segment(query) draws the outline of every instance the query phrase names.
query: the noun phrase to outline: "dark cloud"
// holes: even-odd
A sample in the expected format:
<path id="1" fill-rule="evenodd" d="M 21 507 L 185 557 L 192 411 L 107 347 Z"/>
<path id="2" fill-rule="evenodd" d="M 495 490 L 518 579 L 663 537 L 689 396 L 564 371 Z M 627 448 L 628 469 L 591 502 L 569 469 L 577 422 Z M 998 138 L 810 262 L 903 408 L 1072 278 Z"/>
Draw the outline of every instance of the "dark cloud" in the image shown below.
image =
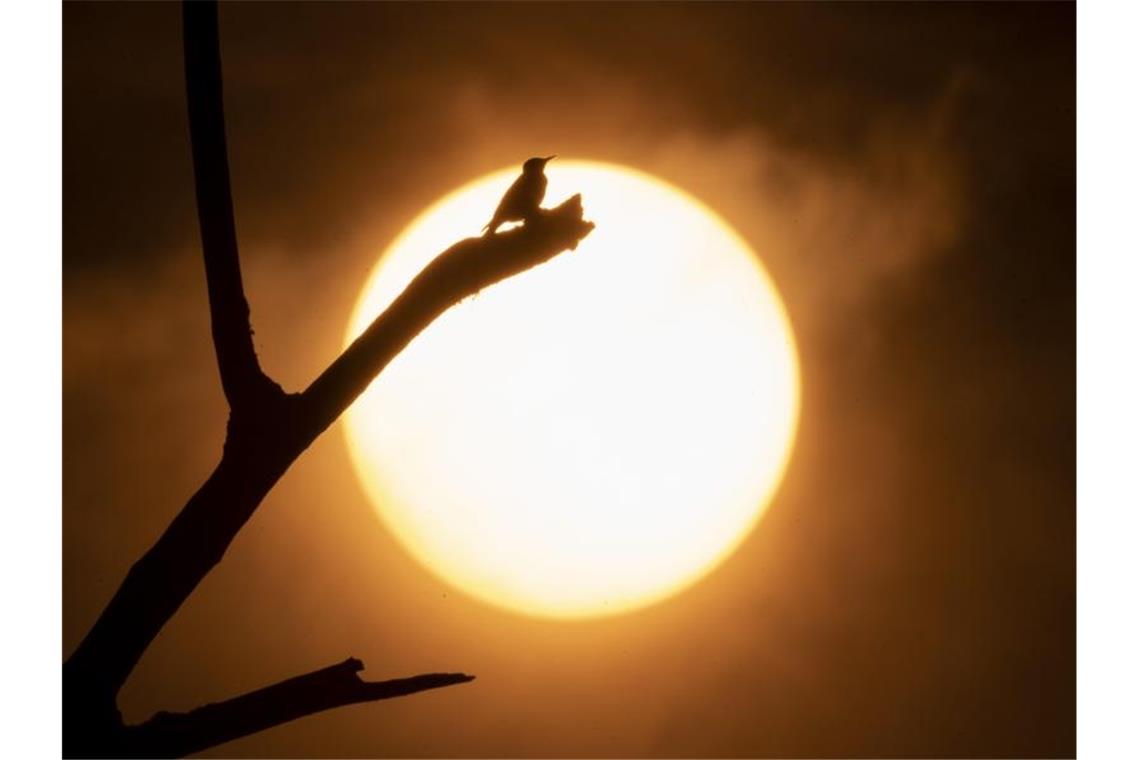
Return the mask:
<path id="1" fill-rule="evenodd" d="M 484 608 L 440 585 L 392 543 L 355 484 L 339 431 L 330 432 L 294 467 L 141 663 L 121 699 L 128 719 L 216 699 L 356 654 L 378 675 L 461 668 L 481 676 L 471 687 L 317 716 L 214 751 L 217 755 L 1069 756 L 1075 753 L 1075 8 L 1065 4 L 912 4 L 520 5 L 225 3 L 222 15 L 228 122 L 239 229 L 259 348 L 268 367 L 290 387 L 300 387 L 336 353 L 354 296 L 380 249 L 424 206 L 467 179 L 546 151 L 631 164 L 682 186 L 725 216 L 757 249 L 785 297 L 800 339 L 805 384 L 802 429 L 786 481 L 758 531 L 714 575 L 668 603 L 615 620 L 569 624 L 522 619 Z M 64 647 L 72 650 L 133 561 L 175 514 L 219 453 L 225 415 L 209 342 L 185 124 L 177 5 L 67 3 L 64 21 Z"/>

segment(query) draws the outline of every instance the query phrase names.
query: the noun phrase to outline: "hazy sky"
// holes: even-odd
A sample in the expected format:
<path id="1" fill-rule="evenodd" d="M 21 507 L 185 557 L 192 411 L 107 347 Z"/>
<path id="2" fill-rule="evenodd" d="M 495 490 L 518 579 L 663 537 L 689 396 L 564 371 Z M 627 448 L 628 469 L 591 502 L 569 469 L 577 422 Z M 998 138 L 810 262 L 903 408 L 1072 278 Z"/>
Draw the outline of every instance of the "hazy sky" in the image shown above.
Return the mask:
<path id="1" fill-rule="evenodd" d="M 212 750 L 212 755 L 1059 756 L 1075 754 L 1075 6 L 1068 4 L 617 5 L 274 4 L 223 4 L 221 17 L 227 115 L 238 228 L 258 347 L 267 369 L 292 390 L 302 388 L 336 353 L 357 292 L 380 251 L 422 207 L 465 181 L 534 154 L 624 162 L 678 184 L 719 211 L 756 249 L 783 294 L 798 337 L 805 385 L 800 434 L 785 482 L 760 526 L 733 557 L 704 581 L 664 604 L 611 620 L 570 623 L 520 618 L 457 595 L 410 559 L 384 530 L 355 480 L 338 425 L 298 461 L 141 662 L 120 698 L 128 721 L 223 698 L 357 655 L 375 678 L 460 669 L 480 677 L 469 686 L 327 712 Z M 226 414 L 212 354 L 194 209 L 177 4 L 65 4 L 64 15 L 64 650 L 69 655 L 124 576 L 210 470 L 220 452 Z"/>

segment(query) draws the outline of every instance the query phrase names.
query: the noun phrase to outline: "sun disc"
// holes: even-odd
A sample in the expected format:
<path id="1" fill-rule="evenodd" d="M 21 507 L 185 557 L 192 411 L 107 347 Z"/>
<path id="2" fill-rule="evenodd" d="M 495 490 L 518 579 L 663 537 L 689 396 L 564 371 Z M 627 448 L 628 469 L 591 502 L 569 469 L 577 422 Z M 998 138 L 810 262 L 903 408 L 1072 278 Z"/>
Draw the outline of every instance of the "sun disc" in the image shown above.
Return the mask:
<path id="1" fill-rule="evenodd" d="M 798 419 L 799 374 L 792 330 L 778 293 L 753 251 L 719 216 L 695 199 L 652 176 L 613 164 L 555 159 L 548 167 L 547 207 L 581 192 L 587 217 L 598 226 L 575 250 L 470 298 L 441 316 L 401 353 L 348 411 L 345 428 L 355 469 L 377 512 L 411 554 L 446 582 L 486 602 L 526 614 L 559 617 L 599 616 L 635 609 L 672 595 L 707 574 L 736 548 L 766 509 L 787 465 Z M 462 238 L 477 235 L 518 170 L 510 167 L 465 185 L 420 214 L 385 251 L 361 292 L 345 340 L 354 339 L 432 258 Z"/>

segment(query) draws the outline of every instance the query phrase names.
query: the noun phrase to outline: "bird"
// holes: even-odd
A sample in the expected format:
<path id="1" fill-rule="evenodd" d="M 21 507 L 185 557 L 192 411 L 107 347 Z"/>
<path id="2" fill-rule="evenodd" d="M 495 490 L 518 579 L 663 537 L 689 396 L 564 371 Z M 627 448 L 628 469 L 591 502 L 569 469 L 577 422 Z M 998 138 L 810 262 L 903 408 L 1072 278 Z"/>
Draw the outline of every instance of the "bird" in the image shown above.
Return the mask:
<path id="1" fill-rule="evenodd" d="M 547 162 L 556 157 L 553 155 L 545 157 L 533 157 L 524 162 L 521 174 L 504 194 L 491 220 L 483 229 L 484 233 L 495 233 L 500 225 L 507 222 L 518 221 L 528 221 L 537 214 L 546 191 L 547 179 L 544 174 L 544 169 Z"/>

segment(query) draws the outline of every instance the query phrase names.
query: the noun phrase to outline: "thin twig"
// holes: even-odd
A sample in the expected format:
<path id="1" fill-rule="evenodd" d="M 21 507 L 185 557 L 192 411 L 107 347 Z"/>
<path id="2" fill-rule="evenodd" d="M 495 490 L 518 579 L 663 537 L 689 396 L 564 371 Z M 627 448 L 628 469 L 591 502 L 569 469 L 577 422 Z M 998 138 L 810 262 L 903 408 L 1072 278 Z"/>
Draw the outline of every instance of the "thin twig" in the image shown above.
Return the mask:
<path id="1" fill-rule="evenodd" d="M 475 677 L 461 673 L 437 673 L 386 681 L 372 682 L 362 680 L 358 674 L 364 667 L 359 659 L 351 658 L 344 662 L 300 676 L 218 703 L 209 704 L 185 713 L 160 712 L 144 723 L 129 730 L 134 739 L 131 744 L 137 756 L 162 757 L 178 757 L 245 736 L 318 712 L 346 705 L 404 696 L 419 692 L 472 681 Z"/>

